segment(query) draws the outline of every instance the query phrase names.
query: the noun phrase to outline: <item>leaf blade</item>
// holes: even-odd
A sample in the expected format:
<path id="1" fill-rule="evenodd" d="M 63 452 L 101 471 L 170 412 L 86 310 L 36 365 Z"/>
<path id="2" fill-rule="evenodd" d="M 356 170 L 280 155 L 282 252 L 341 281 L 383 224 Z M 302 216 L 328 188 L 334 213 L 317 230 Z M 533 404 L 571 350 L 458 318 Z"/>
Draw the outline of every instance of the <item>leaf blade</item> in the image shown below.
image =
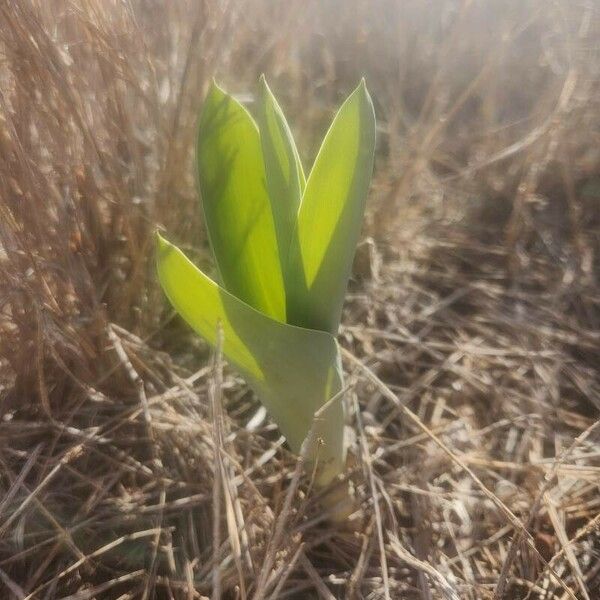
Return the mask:
<path id="1" fill-rule="evenodd" d="M 268 85 L 265 76 L 261 75 L 259 83 L 259 97 L 257 118 L 265 166 L 267 185 L 275 227 L 285 287 L 288 287 L 285 268 L 291 239 L 296 225 L 297 215 L 301 200 L 306 184 L 305 175 L 292 133 L 281 108 Z"/>
<path id="2" fill-rule="evenodd" d="M 337 333 L 347 283 L 362 223 L 367 193 L 373 168 L 375 137 L 375 117 L 372 103 L 363 80 L 338 111 L 325 137 L 309 176 L 299 210 L 296 232 L 292 237 L 286 279 L 297 283 L 292 289 L 286 290 L 288 295 L 288 321 L 300 325 Z"/>
<path id="3" fill-rule="evenodd" d="M 285 321 L 285 293 L 269 196 L 265 186 L 265 173 L 258 128 L 246 109 L 214 83 L 205 101 L 199 122 L 197 142 L 197 161 L 198 181 L 206 224 L 210 241 L 222 281 L 228 291 L 260 311 L 280 321 Z"/>
<path id="4" fill-rule="evenodd" d="M 270 318 L 241 301 L 218 285 L 193 265 L 177 247 L 157 234 L 157 265 L 159 280 L 170 302 L 188 324 L 214 348 L 216 344 L 218 326 L 223 330 L 223 355 L 245 378 L 279 426 L 294 452 L 298 452 L 311 426 L 314 412 L 342 388 L 342 375 L 337 342 L 328 333 L 291 326 Z M 336 475 L 345 464 L 345 447 L 343 443 L 344 408 L 341 401 L 335 401 L 326 411 L 316 430 L 317 436 L 325 440 L 325 448 L 319 450 L 319 462 L 323 462 L 322 476 Z M 316 446 L 310 450 L 313 458 L 317 450 Z"/>

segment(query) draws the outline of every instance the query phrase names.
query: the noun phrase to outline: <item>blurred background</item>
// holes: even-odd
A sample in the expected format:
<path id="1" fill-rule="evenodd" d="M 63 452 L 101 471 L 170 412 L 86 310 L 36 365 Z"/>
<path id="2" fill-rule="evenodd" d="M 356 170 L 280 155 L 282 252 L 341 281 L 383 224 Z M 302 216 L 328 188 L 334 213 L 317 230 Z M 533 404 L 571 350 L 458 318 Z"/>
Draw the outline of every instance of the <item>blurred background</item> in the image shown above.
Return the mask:
<path id="1" fill-rule="evenodd" d="M 0 7 L 0 591 L 9 598 L 252 598 L 265 556 L 272 552 L 283 589 L 272 580 L 263 598 L 600 598 L 599 482 L 600 338 L 600 5 L 593 0 L 435 0 L 430 2 L 385 0 L 220 0 L 6 0 Z M 212 77 L 252 109 L 261 72 L 281 102 L 308 169 L 337 107 L 364 75 L 375 105 L 378 134 L 375 172 L 340 338 L 472 471 L 466 472 L 365 380 L 355 388 L 364 428 L 350 415 L 358 436 L 351 475 L 366 516 L 360 532 L 343 532 L 319 523 L 319 511 L 304 483 L 284 540 L 274 549 L 267 544 L 295 463 L 272 425 L 257 413 L 257 403 L 229 370 L 223 386 L 228 463 L 224 482 L 215 477 L 215 442 L 208 390 L 211 374 L 206 347 L 171 313 L 154 275 L 152 234 L 161 227 L 204 268 L 212 270 L 194 182 L 193 153 L 196 117 Z M 228 501 L 220 508 L 211 501 L 216 480 Z"/>

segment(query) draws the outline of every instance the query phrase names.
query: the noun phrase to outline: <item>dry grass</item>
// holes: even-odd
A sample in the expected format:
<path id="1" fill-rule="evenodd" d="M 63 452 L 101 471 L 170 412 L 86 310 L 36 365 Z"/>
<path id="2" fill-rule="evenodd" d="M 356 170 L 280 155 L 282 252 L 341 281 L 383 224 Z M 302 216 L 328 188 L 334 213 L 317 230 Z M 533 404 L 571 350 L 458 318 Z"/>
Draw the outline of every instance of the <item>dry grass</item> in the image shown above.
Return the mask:
<path id="1" fill-rule="evenodd" d="M 496 1 L 491 2 L 359 0 L 269 2 L 8 0 L 0 6 L 0 598 L 241 598 L 596 599 L 600 597 L 600 257 L 600 14 L 597 2 Z M 364 73 L 376 102 L 380 144 L 365 236 L 358 252 L 341 335 L 351 389 L 347 399 L 354 437 L 348 474 L 361 505 L 350 528 L 331 525 L 282 439 L 238 378 L 209 358 L 205 347 L 169 312 L 153 275 L 151 233 L 158 223 L 207 266 L 191 164 L 195 115 L 212 74 L 238 93 L 251 90 L 263 70 L 270 78 L 309 158 L 336 105 Z"/>

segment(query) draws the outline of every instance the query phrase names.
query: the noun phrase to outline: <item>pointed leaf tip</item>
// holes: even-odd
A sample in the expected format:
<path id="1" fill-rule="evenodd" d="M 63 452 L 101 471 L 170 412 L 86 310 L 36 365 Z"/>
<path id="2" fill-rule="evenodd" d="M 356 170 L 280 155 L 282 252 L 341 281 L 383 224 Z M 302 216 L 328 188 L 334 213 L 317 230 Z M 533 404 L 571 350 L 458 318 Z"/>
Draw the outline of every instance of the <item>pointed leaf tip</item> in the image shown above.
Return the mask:
<path id="1" fill-rule="evenodd" d="M 164 252 L 168 250 L 168 244 L 164 238 L 163 238 L 158 230 L 156 230 L 154 235 L 155 239 L 156 255 L 158 260 L 164 253 Z"/>

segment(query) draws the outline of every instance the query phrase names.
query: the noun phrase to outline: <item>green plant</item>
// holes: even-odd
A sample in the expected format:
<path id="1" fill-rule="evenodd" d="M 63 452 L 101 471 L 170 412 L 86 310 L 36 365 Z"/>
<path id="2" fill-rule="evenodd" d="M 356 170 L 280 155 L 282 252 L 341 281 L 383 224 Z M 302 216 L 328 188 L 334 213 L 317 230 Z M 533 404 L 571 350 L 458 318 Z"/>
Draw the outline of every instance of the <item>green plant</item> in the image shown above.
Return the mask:
<path id="1" fill-rule="evenodd" d="M 197 170 L 205 221 L 222 285 L 217 284 L 193 265 L 180 250 L 158 235 L 158 273 L 163 289 L 177 312 L 210 344 L 215 346 L 221 327 L 223 355 L 245 378 L 279 426 L 293 451 L 298 453 L 313 424 L 314 413 L 343 389 L 343 376 L 336 338 L 344 296 L 361 225 L 374 158 L 375 120 L 371 100 L 363 80 L 340 108 L 323 142 L 307 180 L 295 144 L 282 111 L 262 76 L 257 115 L 258 127 L 248 112 L 233 98 L 213 83 L 200 116 L 197 144 Z M 307 457 L 317 461 L 317 484 L 325 485 L 344 469 L 345 458 L 343 401 L 336 397 L 315 422 Z"/>

